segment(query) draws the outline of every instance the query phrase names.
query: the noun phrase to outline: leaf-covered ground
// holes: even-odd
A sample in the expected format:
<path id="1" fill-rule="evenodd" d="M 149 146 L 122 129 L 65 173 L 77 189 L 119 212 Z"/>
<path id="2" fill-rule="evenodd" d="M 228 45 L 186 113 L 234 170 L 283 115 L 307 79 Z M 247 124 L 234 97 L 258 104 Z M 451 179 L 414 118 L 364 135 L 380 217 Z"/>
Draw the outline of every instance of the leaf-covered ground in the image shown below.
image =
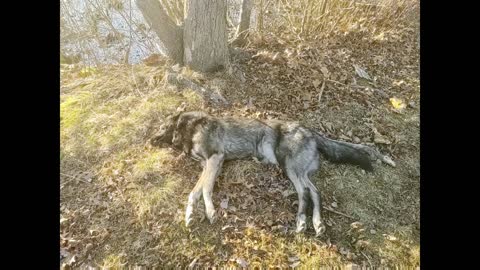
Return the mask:
<path id="1" fill-rule="evenodd" d="M 64 267 L 90 266 L 115 268 L 125 265 L 172 267 L 196 266 L 303 267 L 343 265 L 350 263 L 367 266 L 387 266 L 402 265 L 414 268 L 419 265 L 419 188 L 420 184 L 419 141 L 419 52 L 418 27 L 398 27 L 394 30 L 376 35 L 352 33 L 322 41 L 296 43 L 267 36 L 254 42 L 234 57 L 232 70 L 205 76 L 183 68 L 182 73 L 203 86 L 220 91 L 233 105 L 229 108 L 220 108 L 207 103 L 193 91 L 169 85 L 164 79 L 166 65 L 107 66 L 90 69 L 72 66 L 61 66 L 61 221 L 61 262 Z M 365 173 L 359 167 L 322 162 L 322 167 L 313 179 L 320 191 L 324 202 L 323 216 L 328 226 L 325 236 L 316 239 L 311 225 L 305 234 L 294 234 L 297 198 L 292 185 L 278 168 L 261 165 L 251 160 L 227 162 L 214 190 L 214 202 L 219 215 L 217 222 L 211 226 L 203 216 L 203 201 L 197 209 L 195 223 L 191 231 L 185 228 L 183 219 L 187 197 L 201 171 L 199 164 L 168 149 L 155 149 L 145 144 L 164 117 L 175 110 L 184 101 L 189 109 L 201 109 L 216 115 L 226 115 L 297 120 L 336 139 L 372 145 L 395 160 L 397 168 L 378 164 L 374 173 Z"/>

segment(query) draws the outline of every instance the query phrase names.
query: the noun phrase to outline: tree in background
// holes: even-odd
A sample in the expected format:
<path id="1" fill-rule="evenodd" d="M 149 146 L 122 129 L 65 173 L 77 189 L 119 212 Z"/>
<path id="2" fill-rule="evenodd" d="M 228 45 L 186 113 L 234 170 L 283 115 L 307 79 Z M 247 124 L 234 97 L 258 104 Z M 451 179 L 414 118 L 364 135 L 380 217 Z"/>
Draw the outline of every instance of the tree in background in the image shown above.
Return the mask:
<path id="1" fill-rule="evenodd" d="M 195 70 L 205 72 L 212 72 L 223 68 L 227 66 L 229 62 L 228 38 L 227 29 L 227 5 L 226 0 L 213 1 L 203 0 L 187 0 L 184 7 L 184 20 L 183 24 L 177 25 L 166 11 L 169 7 L 158 0 L 137 0 L 136 3 L 147 22 L 160 39 L 166 56 L 177 63 L 186 65 Z M 234 41 L 238 44 L 242 44 L 249 26 L 251 5 L 249 0 L 244 0 L 242 6 L 241 20 L 237 30 L 237 37 Z"/>

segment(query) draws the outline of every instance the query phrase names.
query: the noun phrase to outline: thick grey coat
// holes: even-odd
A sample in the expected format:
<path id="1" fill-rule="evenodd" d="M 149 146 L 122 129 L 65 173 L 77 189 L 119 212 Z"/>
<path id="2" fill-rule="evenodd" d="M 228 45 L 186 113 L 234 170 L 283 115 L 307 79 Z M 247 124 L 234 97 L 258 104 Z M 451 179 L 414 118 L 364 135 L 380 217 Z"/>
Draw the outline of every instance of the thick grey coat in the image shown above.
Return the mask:
<path id="1" fill-rule="evenodd" d="M 266 164 L 275 164 L 280 166 L 293 184 L 298 194 L 299 203 L 297 215 L 297 233 L 306 230 L 306 206 L 310 198 L 313 205 L 313 225 L 318 236 L 326 230 L 321 217 L 321 200 L 319 192 L 309 178 L 319 169 L 321 153 L 330 161 L 358 165 L 369 172 L 373 170 L 372 162 L 377 159 L 395 167 L 395 162 L 367 146 L 338 141 L 326 138 L 317 132 L 302 126 L 298 123 L 275 120 L 262 121 L 253 119 L 217 118 L 208 115 L 202 112 L 182 112 L 168 117 L 158 132 L 151 140 L 152 145 L 161 147 L 170 146 L 183 151 L 202 163 L 204 168 L 200 178 L 189 196 L 185 218 L 187 227 L 191 224 L 192 220 L 193 207 L 203 193 L 207 216 L 212 223 L 215 218 L 215 209 L 211 198 L 214 183 L 225 160 L 244 159 L 254 157 Z"/>

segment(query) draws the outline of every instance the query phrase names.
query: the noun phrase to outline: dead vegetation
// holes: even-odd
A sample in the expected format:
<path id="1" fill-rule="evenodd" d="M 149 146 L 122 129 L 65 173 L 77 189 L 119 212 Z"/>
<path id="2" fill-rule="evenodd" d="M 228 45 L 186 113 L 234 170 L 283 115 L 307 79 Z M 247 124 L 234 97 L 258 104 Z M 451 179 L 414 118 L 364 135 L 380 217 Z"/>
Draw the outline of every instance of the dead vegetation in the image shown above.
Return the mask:
<path id="1" fill-rule="evenodd" d="M 241 57 L 234 58 L 232 70 L 208 75 L 196 73 L 184 68 L 177 71 L 183 76 L 203 87 L 217 91 L 232 104 L 228 109 L 214 106 L 191 89 L 170 84 L 165 78 L 170 63 L 164 60 L 131 66 L 113 65 L 90 68 L 77 65 L 61 65 L 61 202 L 61 261 L 64 267 L 93 267 L 116 269 L 123 266 L 196 267 L 229 266 L 254 268 L 339 266 L 349 263 L 367 266 L 404 266 L 415 269 L 419 264 L 419 179 L 419 98 L 419 52 L 418 25 L 390 19 L 362 21 L 359 12 L 349 24 L 346 15 L 342 21 L 351 30 L 336 27 L 327 38 L 315 39 L 315 26 L 304 26 L 304 30 L 290 27 L 289 34 L 265 30 L 271 28 L 265 23 L 262 33 L 252 33 Z M 311 223 L 305 235 L 294 235 L 296 199 L 293 187 L 277 168 L 264 166 L 249 160 L 228 162 L 215 186 L 213 199 L 219 213 L 217 222 L 211 226 L 203 216 L 200 202 L 192 231 L 186 230 L 183 221 L 186 199 L 200 172 L 199 164 L 168 149 L 153 149 L 145 143 L 167 114 L 174 111 L 184 101 L 188 110 L 201 109 L 213 114 L 297 120 L 336 139 L 372 145 L 393 158 L 397 164 L 396 168 L 378 165 L 374 173 L 365 173 L 357 167 L 322 162 L 322 167 L 313 180 L 319 188 L 324 201 L 323 214 L 328 225 L 325 236 L 315 239 Z M 317 5 L 309 1 L 278 1 L 277 5 Z M 402 9 L 390 9 L 390 16 L 402 14 Z M 336 5 L 325 7 L 333 17 Z M 344 5 L 359 1 L 328 1 Z M 391 5 L 400 5 L 409 1 L 392 1 Z"/>

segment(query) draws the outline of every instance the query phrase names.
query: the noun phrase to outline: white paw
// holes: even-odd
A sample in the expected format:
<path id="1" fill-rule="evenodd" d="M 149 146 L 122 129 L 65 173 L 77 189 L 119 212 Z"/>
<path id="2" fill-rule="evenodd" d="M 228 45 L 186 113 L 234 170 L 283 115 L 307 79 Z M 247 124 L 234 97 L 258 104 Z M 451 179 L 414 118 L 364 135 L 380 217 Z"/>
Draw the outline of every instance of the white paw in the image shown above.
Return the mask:
<path id="1" fill-rule="evenodd" d="M 297 222 L 296 233 L 300 233 L 305 231 L 306 229 L 306 216 L 303 214 L 297 216 Z"/>
<path id="2" fill-rule="evenodd" d="M 314 227 L 316 234 L 317 237 L 323 234 L 326 230 L 325 224 L 324 223 L 320 221 L 321 222 L 314 222 Z"/>
<path id="3" fill-rule="evenodd" d="M 216 213 L 215 209 L 207 209 L 206 212 L 207 217 L 209 220 L 211 225 L 212 224 L 215 222 L 216 218 Z"/>
<path id="4" fill-rule="evenodd" d="M 193 207 L 189 206 L 187 206 L 187 208 L 185 218 L 185 223 L 186 227 L 188 227 L 192 224 L 193 218 L 192 216 L 193 212 Z"/>

